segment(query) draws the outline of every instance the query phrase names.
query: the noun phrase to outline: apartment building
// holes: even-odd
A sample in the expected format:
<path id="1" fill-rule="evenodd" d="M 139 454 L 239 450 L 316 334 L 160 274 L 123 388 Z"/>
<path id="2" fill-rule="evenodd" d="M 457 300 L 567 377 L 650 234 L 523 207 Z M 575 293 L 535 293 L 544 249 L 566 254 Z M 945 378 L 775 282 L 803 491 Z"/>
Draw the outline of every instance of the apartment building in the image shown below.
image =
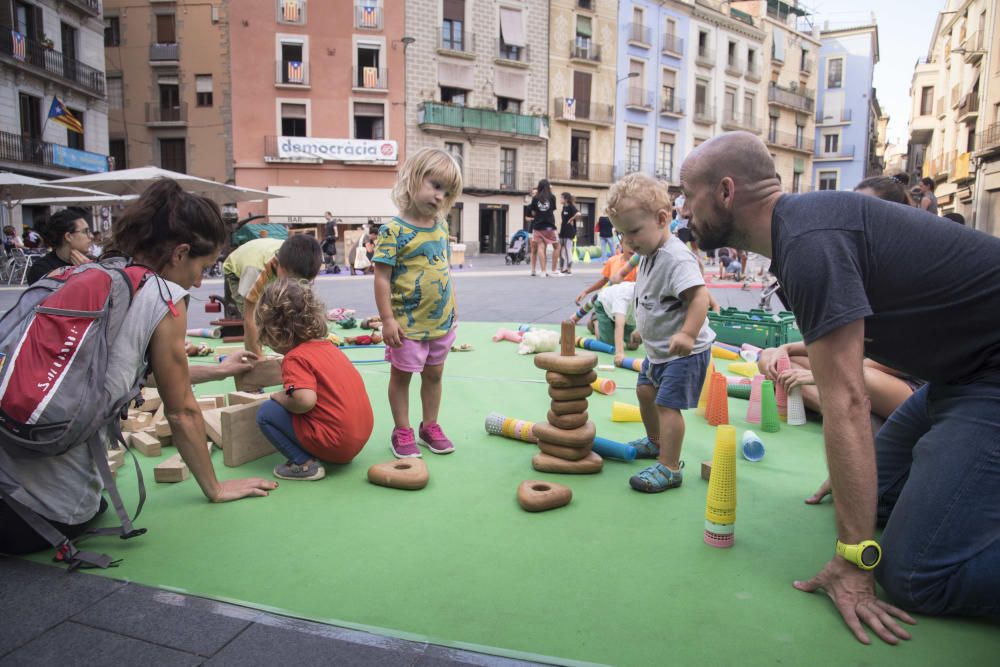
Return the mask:
<path id="1" fill-rule="evenodd" d="M 976 210 L 973 223 L 977 229 L 993 235 L 1000 235 L 1000 45 L 1000 9 L 995 2 L 986 4 L 985 14 L 980 7 L 979 15 L 971 30 L 967 27 L 962 56 L 978 62 L 981 70 L 979 98 L 971 97 L 964 100 L 966 117 L 976 113 L 976 140 L 971 160 L 975 173 L 974 199 Z"/>

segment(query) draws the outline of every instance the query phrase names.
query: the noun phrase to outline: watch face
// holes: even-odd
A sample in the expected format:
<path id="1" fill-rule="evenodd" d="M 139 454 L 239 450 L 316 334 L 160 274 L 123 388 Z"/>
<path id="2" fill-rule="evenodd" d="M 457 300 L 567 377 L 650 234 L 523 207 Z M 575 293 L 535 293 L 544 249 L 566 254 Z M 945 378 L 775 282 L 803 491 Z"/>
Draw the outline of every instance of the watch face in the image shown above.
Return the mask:
<path id="1" fill-rule="evenodd" d="M 873 567 L 878 562 L 879 556 L 879 551 L 877 547 L 870 545 L 864 548 L 861 553 L 861 562 L 867 567 Z"/>

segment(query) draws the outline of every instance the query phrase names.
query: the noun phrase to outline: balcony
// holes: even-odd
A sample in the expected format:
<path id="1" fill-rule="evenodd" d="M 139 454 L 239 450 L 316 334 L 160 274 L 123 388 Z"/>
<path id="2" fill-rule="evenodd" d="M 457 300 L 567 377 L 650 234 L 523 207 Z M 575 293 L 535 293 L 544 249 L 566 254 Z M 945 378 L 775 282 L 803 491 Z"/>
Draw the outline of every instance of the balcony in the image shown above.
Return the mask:
<path id="1" fill-rule="evenodd" d="M 100 172 L 107 171 L 107 156 L 71 148 L 8 132 L 0 132 L 0 163 L 22 163 L 45 167 L 70 170 L 77 172 Z"/>
<path id="2" fill-rule="evenodd" d="M 276 19 L 279 24 L 302 25 L 306 25 L 307 0 L 279 0 L 276 7 Z"/>
<path id="3" fill-rule="evenodd" d="M 651 35 L 652 33 L 650 28 L 640 23 L 630 23 L 626 25 L 626 32 L 627 38 L 630 43 L 637 44 L 641 46 L 648 47 L 652 42 Z"/>
<path id="4" fill-rule="evenodd" d="M 716 121 L 714 113 L 714 108 L 709 103 L 701 103 L 695 102 L 694 109 L 693 119 L 695 123 L 710 125 L 714 125 Z"/>
<path id="5" fill-rule="evenodd" d="M 737 113 L 731 110 L 725 110 L 723 116 L 721 124 L 722 128 L 726 130 L 743 130 L 755 133 L 760 133 L 760 126 L 757 117 L 752 113 Z"/>
<path id="6" fill-rule="evenodd" d="M 98 97 L 103 97 L 105 93 L 105 82 L 104 73 L 62 53 L 48 48 L 43 44 L 27 38 L 20 40 L 15 44 L 14 31 L 0 31 L 0 56 L 17 66 L 33 72 L 47 74 L 59 81 L 70 84 L 84 93 Z"/>
<path id="7" fill-rule="evenodd" d="M 984 33 L 981 31 L 976 31 L 969 35 L 961 44 L 961 48 L 964 52 L 963 57 L 965 63 L 971 64 L 979 61 L 983 56 L 985 52 L 984 47 Z"/>
<path id="8" fill-rule="evenodd" d="M 179 60 L 179 45 L 176 43 L 155 43 L 150 45 L 149 58 L 150 64 L 154 66 L 161 65 L 176 65 Z"/>
<path id="9" fill-rule="evenodd" d="M 768 91 L 768 103 L 792 109 L 799 112 L 804 112 L 813 113 L 815 101 L 804 89 L 797 87 L 783 87 L 776 84 L 771 84 Z"/>
<path id="10" fill-rule="evenodd" d="M 958 110 L 957 121 L 975 124 L 978 117 L 979 107 L 978 90 L 974 90 L 962 98 L 959 105 Z"/>
<path id="11" fill-rule="evenodd" d="M 549 161 L 549 179 L 553 181 L 578 181 L 596 183 L 613 183 L 613 166 L 609 164 L 592 164 L 585 162 L 559 161 Z"/>
<path id="12" fill-rule="evenodd" d="M 662 42 L 661 54 L 668 55 L 683 56 L 684 50 L 684 39 L 672 33 L 666 33 L 661 36 Z"/>
<path id="13" fill-rule="evenodd" d="M 952 87 L 951 94 L 951 106 L 953 109 L 957 109 L 959 105 L 961 98 L 961 84 L 957 84 Z"/>
<path id="14" fill-rule="evenodd" d="M 382 30 L 383 26 L 383 9 L 380 7 L 371 7 L 355 4 L 355 13 L 354 28 L 364 30 Z"/>
<path id="15" fill-rule="evenodd" d="M 949 180 L 954 181 L 963 181 L 970 180 L 975 178 L 975 172 L 970 170 L 970 161 L 971 153 L 965 152 L 959 154 L 955 154 L 951 166 L 950 171 Z"/>
<path id="16" fill-rule="evenodd" d="M 940 119 L 946 115 L 945 112 L 944 96 L 937 98 L 935 106 L 936 106 L 936 116 Z"/>
<path id="17" fill-rule="evenodd" d="M 101 12 L 100 5 L 98 0 L 67 0 L 69 4 L 74 6 L 93 16 L 100 16 Z"/>
<path id="18" fill-rule="evenodd" d="M 733 58 L 728 60 L 725 69 L 726 74 L 736 77 L 742 77 L 745 70 L 744 66 L 741 60 Z"/>
<path id="19" fill-rule="evenodd" d="M 601 46 L 588 39 L 583 41 L 579 39 L 570 42 L 569 47 L 570 59 L 584 62 L 592 64 L 600 63 L 602 61 L 601 52 Z"/>
<path id="20" fill-rule="evenodd" d="M 174 107 L 163 107 L 158 104 L 150 103 L 146 103 L 145 108 L 145 117 L 147 126 L 152 127 L 181 127 L 186 125 L 188 117 L 187 110 L 187 103 L 182 103 Z"/>
<path id="21" fill-rule="evenodd" d="M 474 59 L 475 43 L 475 33 L 464 31 L 457 33 L 448 33 L 439 28 L 437 31 L 438 41 L 438 51 L 450 55 L 458 55 L 470 59 Z"/>
<path id="22" fill-rule="evenodd" d="M 554 98 L 554 116 L 556 120 L 583 122 L 598 125 L 614 125 L 614 109 L 612 105 L 591 103 L 587 104 L 578 104 L 570 98 Z"/>
<path id="23" fill-rule="evenodd" d="M 674 95 L 662 95 L 660 103 L 660 113 L 666 115 L 679 117 L 685 115 L 685 107 L 684 100 Z"/>
<path id="24" fill-rule="evenodd" d="M 462 134 L 473 134 L 523 138 L 527 140 L 541 140 L 547 132 L 547 124 L 546 117 L 504 112 L 489 109 L 473 108 L 428 101 L 421 104 L 418 113 L 418 125 L 422 130 L 451 133 L 457 131 Z"/>
<path id="25" fill-rule="evenodd" d="M 615 179 L 618 180 L 629 174 L 636 173 L 643 173 L 651 176 L 655 173 L 653 164 L 644 164 L 636 160 L 625 160 L 618 162 L 615 166 Z"/>
<path id="26" fill-rule="evenodd" d="M 978 135 L 976 143 L 977 148 L 976 153 L 977 156 L 983 156 L 991 154 L 1000 150 L 1000 122 L 996 122 L 988 126 L 985 131 Z"/>
<path id="27" fill-rule="evenodd" d="M 469 192 L 505 192 L 519 194 L 527 194 L 535 187 L 538 182 L 534 174 L 519 173 L 515 171 L 506 171 L 502 169 L 476 168 L 464 167 L 463 172 L 463 190 Z"/>
<path id="28" fill-rule="evenodd" d="M 630 87 L 627 89 L 626 104 L 627 108 L 645 111 L 649 111 L 654 108 L 653 95 L 652 91 L 637 87 Z"/>
<path id="29" fill-rule="evenodd" d="M 744 76 L 748 81 L 758 83 L 761 81 L 762 77 L 759 64 L 755 61 L 748 64 Z"/>
<path id="30" fill-rule="evenodd" d="M 784 132 L 776 131 L 769 131 L 766 137 L 766 142 L 770 145 L 790 150 L 798 151 L 803 153 L 810 154 L 814 153 L 814 142 L 813 138 L 800 134 L 788 132 Z"/>
<path id="31" fill-rule="evenodd" d="M 842 108 L 839 114 L 831 113 L 827 114 L 823 111 L 817 111 L 815 118 L 816 125 L 836 125 L 842 123 L 849 123 L 852 119 L 852 110 L 848 108 Z"/>
<path id="32" fill-rule="evenodd" d="M 495 40 L 495 58 L 507 64 L 514 63 L 520 63 L 526 65 L 529 61 L 530 52 L 529 51 L 529 46 L 526 45 L 522 47 L 513 46 L 503 43 L 499 38 Z"/>
<path id="33" fill-rule="evenodd" d="M 703 46 L 699 46 L 696 56 L 696 64 L 708 68 L 713 68 L 715 65 L 715 55 L 710 46 L 707 44 Z"/>
<path id="34" fill-rule="evenodd" d="M 309 87 L 309 68 L 307 62 L 295 61 L 280 61 L 276 61 L 275 82 L 276 86 L 305 87 Z"/>
<path id="35" fill-rule="evenodd" d="M 841 145 L 838 149 L 830 151 L 825 150 L 822 146 L 817 146 L 814 155 L 814 159 L 819 160 L 837 160 L 854 159 L 855 149 L 853 145 Z"/>
<path id="36" fill-rule="evenodd" d="M 366 67 L 355 67 L 353 70 L 352 86 L 355 91 L 388 91 L 388 72 L 386 68 Z"/>

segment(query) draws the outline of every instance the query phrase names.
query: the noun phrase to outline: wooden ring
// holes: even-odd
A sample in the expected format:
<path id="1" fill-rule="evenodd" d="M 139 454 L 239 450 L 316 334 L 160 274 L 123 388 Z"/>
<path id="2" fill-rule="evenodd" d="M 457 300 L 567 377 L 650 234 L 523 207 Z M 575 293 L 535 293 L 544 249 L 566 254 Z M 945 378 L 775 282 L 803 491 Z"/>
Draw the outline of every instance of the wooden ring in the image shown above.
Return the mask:
<path id="1" fill-rule="evenodd" d="M 551 411 L 557 415 L 563 415 L 587 412 L 588 404 L 584 398 L 579 400 L 562 401 L 554 400 L 551 403 Z"/>
<path id="2" fill-rule="evenodd" d="M 547 419 L 548 423 L 557 428 L 564 429 L 574 429 L 584 425 L 588 420 L 588 412 L 574 414 L 558 415 L 549 410 L 547 414 Z"/>
<path id="3" fill-rule="evenodd" d="M 566 460 L 573 461 L 577 461 L 586 458 L 591 452 L 591 447 L 578 448 L 566 447 L 540 441 L 538 445 L 541 451 L 552 456 Z"/>
<path id="4" fill-rule="evenodd" d="M 597 379 L 596 371 L 591 371 L 590 373 L 582 375 L 567 375 L 560 373 L 551 371 L 547 371 L 545 375 L 546 382 L 552 387 L 564 388 L 584 386 L 589 385 Z"/>
<path id="5" fill-rule="evenodd" d="M 555 445 L 578 448 L 583 447 L 592 447 L 596 433 L 596 427 L 593 422 L 588 421 L 583 426 L 568 430 L 560 429 L 544 422 L 539 422 L 534 425 L 534 433 L 537 439 Z"/>
<path id="6" fill-rule="evenodd" d="M 534 362 L 537 368 L 545 370 L 558 372 L 567 375 L 579 375 L 586 374 L 597 366 L 597 354 L 585 352 L 569 356 L 563 356 L 555 352 L 546 352 L 534 355 Z"/>
<path id="7" fill-rule="evenodd" d="M 566 388 L 550 387 L 548 389 L 549 396 L 554 400 L 569 401 L 580 399 L 585 399 L 593 393 L 593 387 L 588 384 L 584 386 L 570 387 Z"/>

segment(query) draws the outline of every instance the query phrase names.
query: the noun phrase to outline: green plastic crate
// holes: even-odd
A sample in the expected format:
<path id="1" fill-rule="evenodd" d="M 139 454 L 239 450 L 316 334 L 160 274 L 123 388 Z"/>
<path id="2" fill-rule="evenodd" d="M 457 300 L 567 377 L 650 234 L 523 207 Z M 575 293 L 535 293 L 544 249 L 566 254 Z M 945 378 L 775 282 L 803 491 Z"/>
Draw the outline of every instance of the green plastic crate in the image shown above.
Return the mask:
<path id="1" fill-rule="evenodd" d="M 802 341 L 801 335 L 793 313 L 786 311 L 775 313 L 758 309 L 747 311 L 741 311 L 735 308 L 725 308 L 719 313 L 709 312 L 709 324 L 716 333 L 718 341 L 732 345 L 740 345 L 747 343 L 763 348 L 774 347 L 791 342 Z"/>

